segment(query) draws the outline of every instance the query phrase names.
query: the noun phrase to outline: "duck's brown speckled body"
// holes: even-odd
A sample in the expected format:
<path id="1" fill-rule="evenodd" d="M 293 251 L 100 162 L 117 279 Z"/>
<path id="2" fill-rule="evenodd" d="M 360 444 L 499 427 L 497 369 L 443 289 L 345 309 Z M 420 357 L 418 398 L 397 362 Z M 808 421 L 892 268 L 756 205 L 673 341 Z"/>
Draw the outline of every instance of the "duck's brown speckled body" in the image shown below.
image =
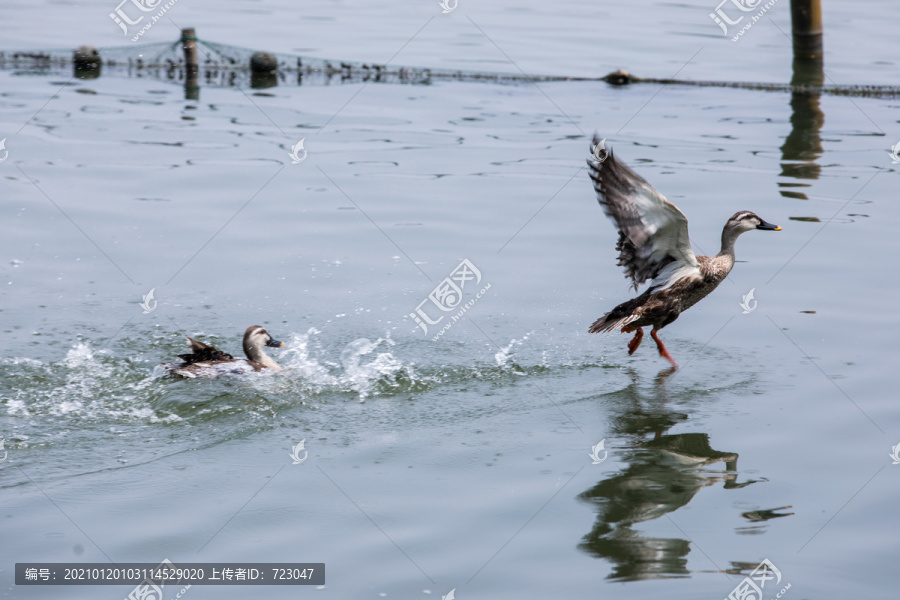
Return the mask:
<path id="1" fill-rule="evenodd" d="M 213 378 L 226 373 L 239 373 L 265 370 L 282 371 L 281 366 L 264 352 L 263 346 L 280 347 L 285 343 L 273 339 L 263 327 L 254 324 L 246 330 L 243 339 L 243 348 L 247 359 L 235 359 L 232 355 L 218 350 L 210 345 L 188 338 L 191 348 L 191 353 L 178 355 L 183 362 L 162 364 L 164 368 L 175 374 L 190 378 Z"/>
<path id="2" fill-rule="evenodd" d="M 661 355 L 673 365 L 677 366 L 656 332 L 676 320 L 680 314 L 709 294 L 727 277 L 735 263 L 734 246 L 738 235 L 751 229 L 778 230 L 782 228 L 766 222 L 752 212 L 744 211 L 733 214 L 723 229 L 721 251 L 715 256 L 695 256 L 688 237 L 686 216 L 649 184 L 605 149 L 602 141 L 595 135 L 588 164 L 598 200 L 619 230 L 619 265 L 625 267 L 626 276 L 632 279 L 635 289 L 648 279 L 652 279 L 650 287 L 641 295 L 619 305 L 592 324 L 589 333 L 609 332 L 620 328 L 624 333 L 637 332 L 629 344 L 629 354 L 634 353 L 642 339 L 644 326 L 653 326 L 651 334 Z"/>

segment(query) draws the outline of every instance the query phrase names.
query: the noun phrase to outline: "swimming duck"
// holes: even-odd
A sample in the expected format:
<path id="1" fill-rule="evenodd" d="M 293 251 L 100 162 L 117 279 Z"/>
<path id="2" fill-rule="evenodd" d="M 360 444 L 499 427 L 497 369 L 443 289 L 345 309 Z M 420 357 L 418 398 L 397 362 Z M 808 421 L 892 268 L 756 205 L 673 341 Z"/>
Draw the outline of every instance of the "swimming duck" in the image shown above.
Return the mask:
<path id="1" fill-rule="evenodd" d="M 163 364 L 164 368 L 173 373 L 190 378 L 212 378 L 225 373 L 239 373 L 265 370 L 282 371 L 281 366 L 264 352 L 263 346 L 282 347 L 285 343 L 275 340 L 262 326 L 254 325 L 247 328 L 243 337 L 243 349 L 248 359 L 235 359 L 232 355 L 218 350 L 212 346 L 187 337 L 192 353 L 179 355 L 183 362 Z"/>
<path id="2" fill-rule="evenodd" d="M 639 296 L 619 305 L 594 322 L 589 329 L 590 333 L 607 333 L 619 328 L 624 333 L 636 332 L 628 347 L 630 355 L 637 351 L 643 336 L 642 327 L 653 325 L 652 335 L 661 356 L 677 367 L 676 363 L 656 332 L 676 320 L 681 313 L 712 292 L 732 270 L 735 262 L 734 246 L 738 235 L 751 230 L 781 231 L 781 227 L 767 222 L 751 211 L 739 211 L 729 218 L 722 232 L 721 251 L 715 256 L 696 256 L 692 250 L 688 234 L 688 224 L 685 215 L 647 182 L 614 157 L 612 150 L 604 148 L 604 141 L 595 134 L 587 162 L 598 200 L 608 217 L 614 221 L 619 231 L 617 248 L 619 252 L 618 265 L 623 267 L 635 290 L 645 281 L 651 279 L 650 287 Z"/>

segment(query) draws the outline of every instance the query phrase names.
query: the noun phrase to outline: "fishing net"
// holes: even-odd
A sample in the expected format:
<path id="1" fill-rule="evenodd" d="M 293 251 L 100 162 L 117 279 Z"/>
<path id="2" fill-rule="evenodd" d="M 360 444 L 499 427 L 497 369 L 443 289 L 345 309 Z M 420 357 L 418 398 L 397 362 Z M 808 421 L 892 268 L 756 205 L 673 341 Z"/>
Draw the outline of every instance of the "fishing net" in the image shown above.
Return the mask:
<path id="1" fill-rule="evenodd" d="M 426 84 L 438 79 L 508 83 L 559 81 L 604 81 L 613 85 L 627 85 L 644 83 L 701 87 L 726 87 L 759 91 L 888 98 L 900 97 L 900 86 L 874 85 L 801 85 L 782 83 L 707 81 L 643 78 L 620 71 L 598 78 L 580 78 L 438 69 L 346 61 L 307 57 L 285 53 L 264 53 L 273 67 L 264 73 L 255 72 L 250 68 L 252 58 L 260 52 L 250 49 L 196 38 L 198 54 L 198 84 L 209 86 L 269 87 L 273 85 L 326 85 L 364 82 Z M 181 83 L 187 77 L 182 40 L 169 43 L 140 44 L 97 48 L 99 68 L 74 68 L 74 76 L 82 78 L 95 78 L 102 72 L 105 76 L 152 77 Z M 73 73 L 73 49 L 58 49 L 21 52 L 0 51 L 0 69 L 38 72 Z"/>
<path id="2" fill-rule="evenodd" d="M 277 78 L 279 84 L 329 84 L 347 82 L 365 82 L 426 84 L 435 78 L 513 82 L 531 79 L 543 80 L 564 78 L 528 77 L 496 73 L 471 72 L 345 61 L 306 57 L 292 54 L 266 52 L 267 60 L 273 61 L 273 69 L 264 75 Z M 91 71 L 102 71 L 104 75 L 152 77 L 175 81 L 184 81 L 186 71 L 182 41 L 97 48 L 100 69 L 75 69 L 75 75 L 85 78 L 92 78 Z M 208 86 L 241 86 L 254 83 L 253 79 L 264 76 L 251 70 L 251 59 L 260 52 L 251 49 L 197 39 L 199 81 Z M 73 49 L 20 52 L 0 52 L 0 69 L 64 72 L 73 68 Z"/>

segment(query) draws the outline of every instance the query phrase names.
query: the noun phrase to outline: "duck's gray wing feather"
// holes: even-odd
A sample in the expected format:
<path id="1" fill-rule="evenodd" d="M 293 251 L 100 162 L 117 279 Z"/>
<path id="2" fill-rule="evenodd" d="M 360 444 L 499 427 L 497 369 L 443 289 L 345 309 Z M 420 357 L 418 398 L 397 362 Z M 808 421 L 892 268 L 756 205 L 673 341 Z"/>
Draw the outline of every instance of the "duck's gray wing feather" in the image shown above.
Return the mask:
<path id="1" fill-rule="evenodd" d="M 598 154 L 604 159 L 599 161 L 592 154 L 587 163 L 597 197 L 607 216 L 615 222 L 619 231 L 617 247 L 619 253 L 618 264 L 625 268 L 626 276 L 632 280 L 635 289 L 649 278 L 653 280 L 651 289 L 664 289 L 686 276 L 700 276 L 699 263 L 690 245 L 686 216 L 646 181 L 617 159 L 610 148 Z M 601 142 L 599 135 L 594 135 L 592 149 Z"/>

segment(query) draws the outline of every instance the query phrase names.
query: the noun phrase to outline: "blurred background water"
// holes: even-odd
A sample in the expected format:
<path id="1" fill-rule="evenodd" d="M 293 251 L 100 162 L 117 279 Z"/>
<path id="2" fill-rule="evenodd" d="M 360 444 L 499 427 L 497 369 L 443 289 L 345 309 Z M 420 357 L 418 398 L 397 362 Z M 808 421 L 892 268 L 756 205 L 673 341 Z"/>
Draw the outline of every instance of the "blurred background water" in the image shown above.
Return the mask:
<path id="1" fill-rule="evenodd" d="M 28 561 L 325 561 L 328 581 L 323 589 L 191 587 L 189 597 L 438 598 L 455 588 L 457 598 L 724 598 L 765 557 L 780 569 L 789 598 L 888 597 L 895 589 L 897 468 L 889 456 L 900 435 L 891 372 L 896 368 L 894 291 L 897 170 L 888 152 L 900 138 L 896 99 L 793 96 L 789 93 L 572 81 L 510 84 L 434 80 L 430 85 L 339 83 L 254 89 L 201 85 L 198 100 L 186 100 L 179 82 L 109 73 L 84 81 L 55 71 L 0 69 L 0 128 L 9 156 L 0 166 L 0 329 L 1 530 L 0 593 L 9 598 L 125 598 L 130 587 L 16 587 L 12 565 Z M 705 3 L 461 3 L 447 15 L 436 2 L 213 2 L 181 0 L 141 41 L 174 42 L 181 27 L 194 26 L 202 39 L 317 58 L 497 72 L 596 78 L 621 67 L 643 76 L 707 80 L 785 82 L 791 79 L 789 3 L 782 0 L 736 43 L 721 35 Z M 737 210 L 753 210 L 784 231 L 747 233 L 737 244 L 738 265 L 721 288 L 662 333 L 681 369 L 673 375 L 650 344 L 628 357 L 625 336 L 595 337 L 585 332 L 593 320 L 632 294 L 615 261 L 615 231 L 597 205 L 583 165 L 592 131 L 599 129 L 618 154 L 687 214 L 697 253 L 716 253 L 723 221 Z M 897 64 L 890 49 L 899 6 L 862 2 L 825 5 L 827 79 L 834 84 L 896 84 Z M 4 2 L 4 50 L 131 45 L 109 17 L 113 2 Z M 241 333 L 251 324 L 262 324 L 286 346 L 271 352 L 288 373 L 202 381 L 173 380 L 157 366 L 184 351 L 186 334 L 238 355 Z M 466 258 L 482 277 L 466 294 L 491 286 L 445 334 L 424 333 L 409 315 Z M 292 465 L 291 448 L 303 439 L 309 459 Z M 289 151 L 302 138 L 309 155 L 293 165 Z M 752 288 L 759 305 L 747 315 L 739 303 Z M 152 288 L 158 305 L 147 314 L 139 304 Z"/>

